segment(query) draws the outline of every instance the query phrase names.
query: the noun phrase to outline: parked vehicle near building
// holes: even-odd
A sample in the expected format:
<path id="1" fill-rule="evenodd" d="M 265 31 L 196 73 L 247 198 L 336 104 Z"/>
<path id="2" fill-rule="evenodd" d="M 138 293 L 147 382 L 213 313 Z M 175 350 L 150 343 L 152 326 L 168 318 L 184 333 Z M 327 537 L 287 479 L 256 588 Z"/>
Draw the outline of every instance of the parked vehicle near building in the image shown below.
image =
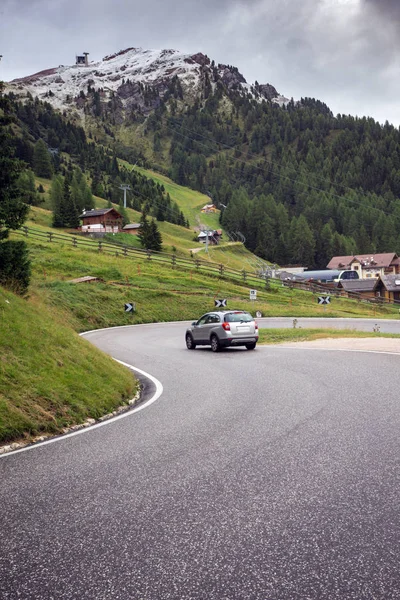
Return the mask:
<path id="1" fill-rule="evenodd" d="M 359 279 L 359 275 L 357 271 L 348 269 L 349 270 L 332 270 L 329 269 L 325 270 L 305 271 L 295 275 L 293 278 L 294 281 L 300 281 L 320 283 L 338 282 L 344 280 L 354 280 Z"/>

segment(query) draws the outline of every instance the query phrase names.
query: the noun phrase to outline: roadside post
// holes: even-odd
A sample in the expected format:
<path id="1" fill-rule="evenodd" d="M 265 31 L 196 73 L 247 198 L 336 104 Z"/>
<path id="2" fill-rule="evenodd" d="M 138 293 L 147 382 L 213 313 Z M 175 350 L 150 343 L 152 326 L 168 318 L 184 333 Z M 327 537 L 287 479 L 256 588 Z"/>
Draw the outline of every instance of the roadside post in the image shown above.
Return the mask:
<path id="1" fill-rule="evenodd" d="M 132 312 L 130 313 L 136 312 L 136 303 L 130 302 L 132 303 L 125 303 L 124 308 L 125 312 Z"/>
<path id="2" fill-rule="evenodd" d="M 331 301 L 330 296 L 319 296 L 318 299 L 318 304 L 323 305 L 324 309 L 324 313 L 326 310 L 326 306 L 331 303 L 329 302 Z"/>
<path id="3" fill-rule="evenodd" d="M 223 308 L 227 307 L 227 299 L 215 299 L 214 301 L 216 309 L 217 308 Z"/>

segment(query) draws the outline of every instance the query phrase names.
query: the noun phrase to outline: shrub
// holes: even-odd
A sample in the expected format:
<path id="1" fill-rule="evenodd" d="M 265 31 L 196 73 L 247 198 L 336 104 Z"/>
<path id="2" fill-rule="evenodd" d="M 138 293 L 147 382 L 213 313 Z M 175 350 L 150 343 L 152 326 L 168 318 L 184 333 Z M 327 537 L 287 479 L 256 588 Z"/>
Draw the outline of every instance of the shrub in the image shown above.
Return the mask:
<path id="1" fill-rule="evenodd" d="M 0 284 L 11 289 L 15 292 L 21 295 L 25 294 L 29 286 L 31 270 L 27 244 L 23 241 L 12 241 L 8 240 L 0 243 Z"/>

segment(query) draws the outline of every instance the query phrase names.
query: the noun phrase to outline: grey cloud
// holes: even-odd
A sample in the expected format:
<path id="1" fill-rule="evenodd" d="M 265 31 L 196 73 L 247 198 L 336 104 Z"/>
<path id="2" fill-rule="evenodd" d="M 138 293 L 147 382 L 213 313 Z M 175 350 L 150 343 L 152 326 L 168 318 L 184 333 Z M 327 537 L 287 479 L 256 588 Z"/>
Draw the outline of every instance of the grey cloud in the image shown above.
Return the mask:
<path id="1" fill-rule="evenodd" d="M 236 65 L 249 82 L 271 83 L 282 93 L 290 97 L 312 96 L 323 100 L 336 112 L 371 115 L 382 121 L 387 118 L 399 125 L 400 115 L 394 99 L 400 96 L 399 43 L 400 4 L 395 0 L 364 0 L 344 3 L 337 0 L 148 0 L 79 0 L 74 5 L 68 0 L 0 0 L 0 53 L 4 55 L 0 68 L 0 76 L 7 80 L 60 64 L 71 64 L 77 52 L 88 51 L 92 60 L 97 60 L 108 54 L 129 46 L 148 48 L 173 48 L 189 53 L 202 51 L 216 61 Z"/>
<path id="2" fill-rule="evenodd" d="M 374 8 L 378 12 L 391 18 L 395 18 L 400 22 L 400 5 L 398 0 L 364 0 L 366 6 Z"/>

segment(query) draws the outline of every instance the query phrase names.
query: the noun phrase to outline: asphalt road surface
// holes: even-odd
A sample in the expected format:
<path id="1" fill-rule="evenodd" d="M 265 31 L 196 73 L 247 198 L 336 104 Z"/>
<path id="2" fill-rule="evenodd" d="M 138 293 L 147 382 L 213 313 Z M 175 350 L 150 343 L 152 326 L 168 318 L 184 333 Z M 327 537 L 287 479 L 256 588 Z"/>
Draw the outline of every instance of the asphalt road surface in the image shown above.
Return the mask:
<path id="1" fill-rule="evenodd" d="M 379 319 L 379 318 L 374 319 L 360 318 L 356 319 L 352 318 L 308 318 L 298 317 L 296 320 L 296 327 L 309 328 L 322 328 L 345 329 L 372 332 L 378 327 L 380 333 L 393 333 L 400 334 L 400 320 Z M 289 328 L 293 327 L 293 323 L 294 317 L 275 317 L 271 318 L 262 318 L 256 320 L 261 328 Z"/>
<path id="2" fill-rule="evenodd" d="M 0 459 L 0 600 L 20 599 L 223 600 L 390 600 L 400 598 L 399 431 L 399 355 L 287 348 L 283 346 L 258 347 L 254 352 L 239 348 L 214 354 L 208 349 L 185 350 L 183 324 L 162 324 L 89 332 L 87 339 L 116 358 L 151 373 L 164 387 L 161 397 L 143 410 L 99 428 Z M 151 383 L 146 392 L 150 398 L 155 388 Z"/>

